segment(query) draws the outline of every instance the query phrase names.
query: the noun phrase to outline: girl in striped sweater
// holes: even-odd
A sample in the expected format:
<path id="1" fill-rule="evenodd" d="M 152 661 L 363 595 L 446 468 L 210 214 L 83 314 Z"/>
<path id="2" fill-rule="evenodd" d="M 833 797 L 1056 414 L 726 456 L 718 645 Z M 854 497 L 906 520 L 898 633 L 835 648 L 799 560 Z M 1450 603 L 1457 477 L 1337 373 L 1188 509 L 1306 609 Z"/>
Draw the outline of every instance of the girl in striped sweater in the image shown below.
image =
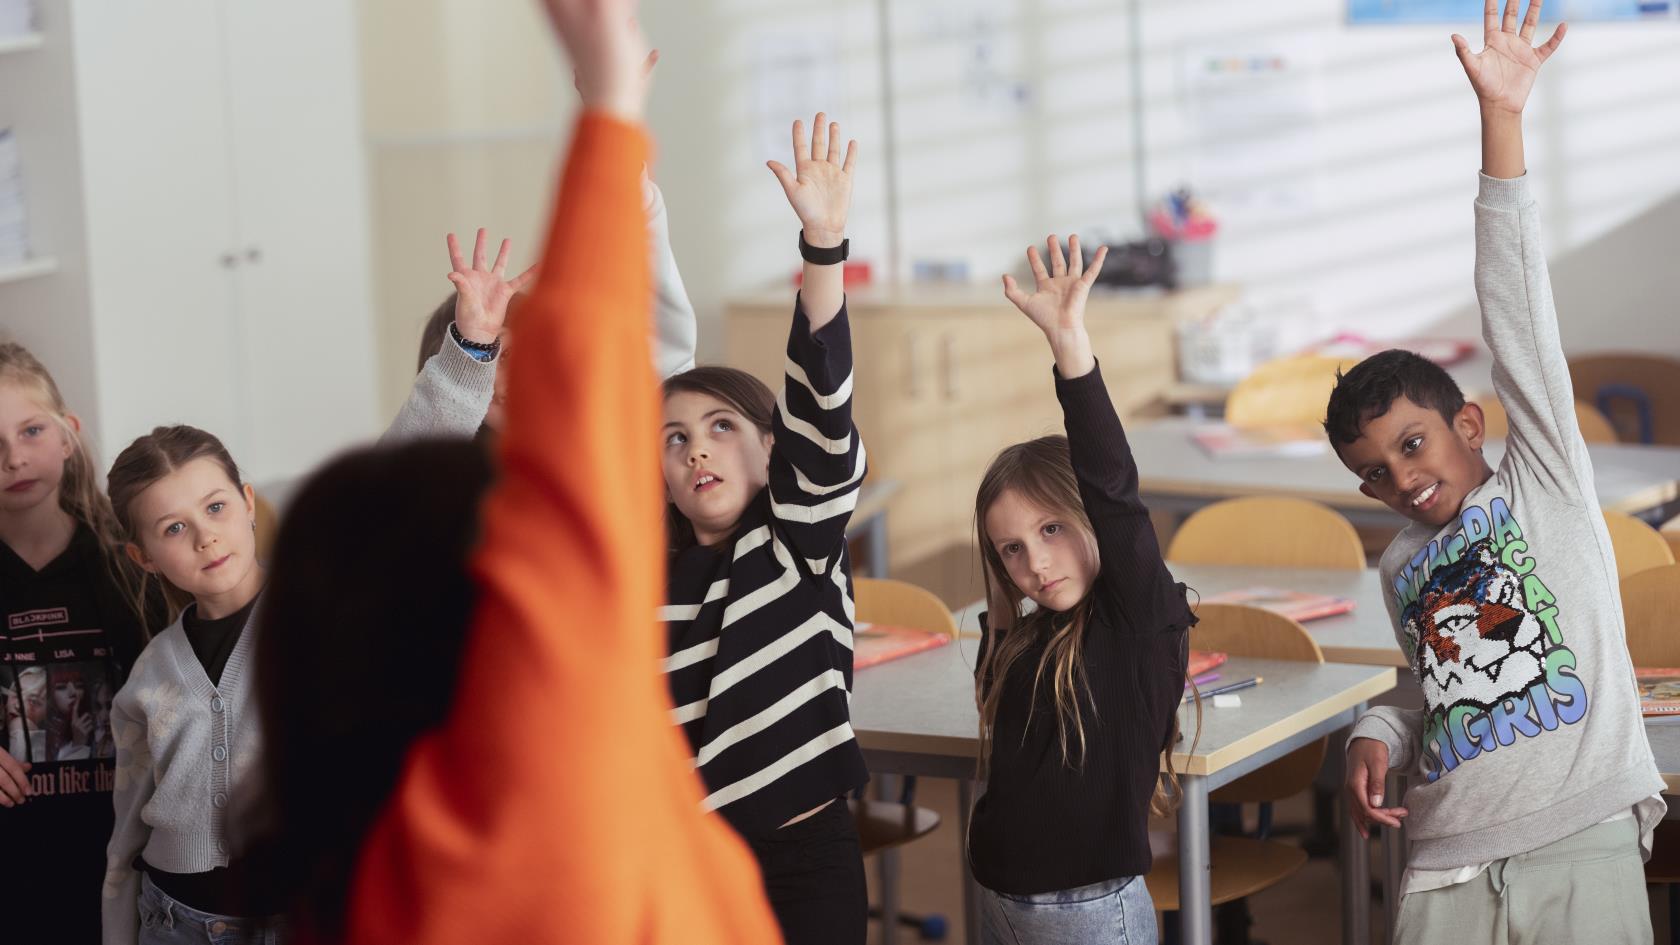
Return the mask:
<path id="1" fill-rule="evenodd" d="M 852 362 L 842 278 L 856 142 L 842 150 L 839 127 L 817 114 L 808 141 L 800 121 L 793 124 L 795 169 L 769 162 L 803 226 L 799 242 L 805 265 L 787 348 L 786 374 L 779 398 L 744 371 L 708 367 L 674 376 L 665 383 L 662 468 L 670 503 L 671 542 L 667 605 L 668 655 L 664 665 L 676 712 L 706 788 L 705 809 L 719 811 L 748 842 L 757 857 L 773 911 L 789 944 L 863 942 L 867 925 L 867 896 L 857 832 L 842 796 L 864 785 L 868 776 L 849 721 L 853 604 L 844 533 L 865 472 L 865 454 L 851 419 Z"/>

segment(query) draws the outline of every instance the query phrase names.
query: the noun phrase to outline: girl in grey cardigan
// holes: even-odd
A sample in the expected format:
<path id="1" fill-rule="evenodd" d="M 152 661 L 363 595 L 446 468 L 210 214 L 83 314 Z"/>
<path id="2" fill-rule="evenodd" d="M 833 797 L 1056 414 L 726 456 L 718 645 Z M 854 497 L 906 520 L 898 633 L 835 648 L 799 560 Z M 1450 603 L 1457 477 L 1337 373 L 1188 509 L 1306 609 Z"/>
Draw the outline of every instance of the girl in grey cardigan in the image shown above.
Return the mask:
<path id="1" fill-rule="evenodd" d="M 260 754 L 256 712 L 250 708 L 255 633 L 247 630 L 265 575 L 256 558 L 254 493 L 218 439 L 192 426 L 159 427 L 124 450 L 109 472 L 109 492 L 133 561 L 191 600 L 177 620 L 143 649 L 111 710 L 117 755 L 114 790 L 115 826 L 109 843 L 103 898 L 103 941 L 108 945 L 171 945 L 233 940 L 273 944 L 279 932 L 265 917 L 279 910 L 260 899 L 268 884 L 229 841 L 229 817 Z"/>

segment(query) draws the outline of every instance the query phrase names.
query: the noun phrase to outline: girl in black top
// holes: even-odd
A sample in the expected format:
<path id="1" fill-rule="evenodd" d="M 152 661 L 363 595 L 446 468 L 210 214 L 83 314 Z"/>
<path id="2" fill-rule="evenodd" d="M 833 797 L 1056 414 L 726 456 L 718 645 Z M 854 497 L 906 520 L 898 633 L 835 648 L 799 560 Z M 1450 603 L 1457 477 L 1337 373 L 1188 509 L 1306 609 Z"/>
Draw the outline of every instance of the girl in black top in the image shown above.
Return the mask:
<path id="1" fill-rule="evenodd" d="M 79 420 L 70 412 L 46 368 L 21 345 L 0 343 L 0 714 L 6 725 L 0 737 L 0 840 L 15 866 L 0 885 L 0 940 L 10 945 L 70 944 L 99 942 L 104 852 L 113 824 L 114 745 L 109 730 L 109 702 L 145 642 L 148 625 L 160 630 L 168 618 L 160 588 L 122 555 L 118 527 L 81 438 Z"/>
<path id="2" fill-rule="evenodd" d="M 977 493 L 976 522 L 990 596 L 975 684 L 982 722 L 982 774 L 987 787 L 973 814 L 968 842 L 974 875 L 983 887 L 982 940 L 991 943 L 1155 941 L 1154 909 L 1142 878 L 1151 865 L 1146 818 L 1170 810 L 1171 789 L 1158 777 L 1163 756 L 1169 760 L 1185 678 L 1188 628 L 1194 623 L 1183 588 L 1168 574 L 1138 489 L 1137 469 L 1095 360 L 1083 322 L 1085 301 L 1106 254 L 1100 249 L 1087 270 L 1074 237 L 1065 258 L 1056 236 L 1049 237 L 1049 271 L 1035 246 L 1027 254 L 1037 285 L 1030 295 L 1005 275 L 1005 295 L 1044 332 L 1054 354 L 1056 388 L 1068 435 L 1045 437 L 1005 449 L 990 466 Z M 1024 614 L 1024 599 L 1037 606 Z"/>

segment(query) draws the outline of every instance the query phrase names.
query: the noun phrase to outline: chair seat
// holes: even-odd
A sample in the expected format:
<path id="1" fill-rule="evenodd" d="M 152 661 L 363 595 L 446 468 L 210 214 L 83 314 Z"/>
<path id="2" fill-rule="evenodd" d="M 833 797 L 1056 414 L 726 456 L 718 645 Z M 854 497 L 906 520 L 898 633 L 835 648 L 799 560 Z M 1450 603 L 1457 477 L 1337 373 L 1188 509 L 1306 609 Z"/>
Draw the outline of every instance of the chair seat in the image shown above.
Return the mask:
<path id="1" fill-rule="evenodd" d="M 1646 882 L 1655 884 L 1680 883 L 1680 821 L 1665 821 L 1659 823 L 1654 831 L 1652 856 L 1645 866 Z"/>
<path id="2" fill-rule="evenodd" d="M 1217 905 L 1248 896 L 1274 885 L 1299 870 L 1308 860 L 1307 852 L 1297 847 L 1276 841 L 1265 841 L 1242 837 L 1215 836 L 1210 843 L 1212 905 Z M 1156 909 L 1162 911 L 1176 911 L 1180 908 L 1178 867 L 1179 857 L 1174 853 L 1156 856 L 1146 881 Z"/>
<path id="3" fill-rule="evenodd" d="M 850 799 L 847 803 L 858 829 L 863 854 L 867 855 L 904 844 L 931 832 L 939 826 L 941 819 L 938 813 L 928 808 L 886 801 Z"/>

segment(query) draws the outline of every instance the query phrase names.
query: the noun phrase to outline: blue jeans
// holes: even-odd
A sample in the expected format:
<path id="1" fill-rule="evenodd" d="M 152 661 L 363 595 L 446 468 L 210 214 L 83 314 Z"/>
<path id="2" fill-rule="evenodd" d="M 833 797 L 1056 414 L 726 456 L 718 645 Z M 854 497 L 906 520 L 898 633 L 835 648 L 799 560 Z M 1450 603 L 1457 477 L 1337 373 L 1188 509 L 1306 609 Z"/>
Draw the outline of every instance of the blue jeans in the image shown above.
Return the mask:
<path id="1" fill-rule="evenodd" d="M 258 919 L 215 915 L 198 911 L 175 900 L 157 888 L 148 877 L 143 875 L 138 907 L 140 922 L 138 945 L 282 945 L 284 939 L 278 918 Z"/>
<path id="2" fill-rule="evenodd" d="M 981 888 L 980 939 L 983 945 L 1155 945 L 1158 939 L 1153 902 L 1142 877 L 1116 879 L 1070 890 L 1016 897 Z"/>

